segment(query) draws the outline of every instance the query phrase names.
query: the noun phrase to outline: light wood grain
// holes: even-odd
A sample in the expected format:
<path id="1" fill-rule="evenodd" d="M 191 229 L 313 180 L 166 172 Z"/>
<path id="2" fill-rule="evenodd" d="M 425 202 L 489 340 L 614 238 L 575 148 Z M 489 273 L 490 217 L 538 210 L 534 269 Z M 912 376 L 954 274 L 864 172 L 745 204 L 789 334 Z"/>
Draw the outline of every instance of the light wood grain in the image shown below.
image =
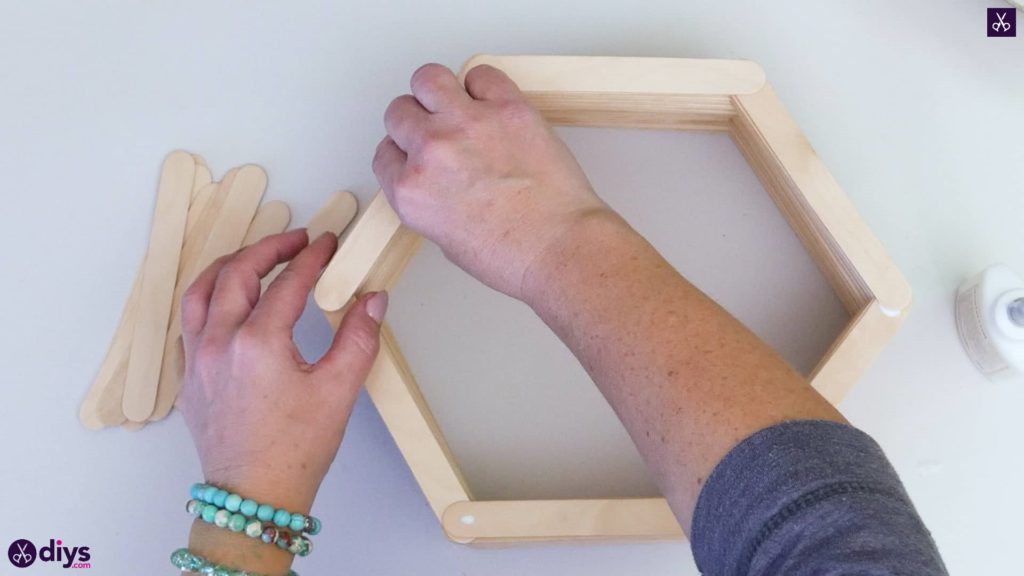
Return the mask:
<path id="1" fill-rule="evenodd" d="M 617 499 L 484 501 L 463 501 L 454 503 L 444 510 L 442 525 L 446 534 L 455 541 L 485 544 L 553 540 L 618 540 L 683 539 L 684 535 L 667 502 L 661 498 Z"/>
<path id="2" fill-rule="evenodd" d="M 883 344 L 893 337 L 905 320 L 907 314 L 893 315 L 886 314 L 877 301 L 872 301 L 858 314 L 837 339 L 810 376 L 811 385 L 830 402 L 837 404 L 841 401 L 881 352 Z"/>
<path id="3" fill-rule="evenodd" d="M 125 418 L 122 408 L 122 401 L 132 334 L 135 325 L 139 291 L 141 287 L 142 266 L 140 266 L 132 285 L 129 296 L 126 300 L 114 336 L 94 381 L 80 407 L 79 418 L 83 425 L 94 430 L 125 423 Z M 199 214 L 216 188 L 216 183 L 208 183 L 204 185 L 202 179 L 196 177 L 193 186 L 202 185 L 200 190 L 193 189 L 192 197 L 186 222 L 186 237 L 194 233 Z"/>
<path id="4" fill-rule="evenodd" d="M 478 65 L 490 65 L 502 70 L 525 92 L 549 92 L 567 95 L 578 93 L 632 95 L 638 94 L 671 97 L 682 95 L 729 95 L 755 93 L 765 84 L 765 73 L 757 63 L 744 60 L 569 56 L 532 55 L 528 56 L 504 55 L 476 55 L 466 62 L 462 69 L 462 75 Z"/>
<path id="5" fill-rule="evenodd" d="M 267 186 L 267 175 L 261 167 L 248 165 L 239 169 L 232 180 L 218 196 L 223 196 L 223 202 L 218 213 L 212 219 L 206 238 L 195 260 L 183 272 L 174 293 L 171 321 L 165 341 L 162 367 L 158 375 L 158 393 L 150 421 L 163 419 L 172 409 L 180 387 L 184 366 L 184 353 L 180 342 L 181 332 L 180 303 L 182 295 L 198 274 L 221 256 L 234 252 L 240 248 L 261 201 Z M 203 234 L 201 228 L 196 234 Z M 199 226 L 204 225 L 201 219 Z"/>
<path id="6" fill-rule="evenodd" d="M 242 242 L 243 247 L 251 246 L 266 237 L 283 232 L 288 227 L 291 217 L 290 207 L 283 201 L 270 201 L 261 205 L 257 211 L 250 225 Z"/>
<path id="7" fill-rule="evenodd" d="M 824 245 L 821 251 L 829 256 L 824 265 L 841 268 L 849 280 L 863 285 L 869 295 L 890 310 L 901 311 L 909 307 L 912 299 L 910 287 L 881 244 L 860 217 L 853 205 L 816 154 L 800 128 L 792 119 L 770 86 L 766 84 L 762 90 L 754 94 L 739 95 L 734 98 L 738 111 L 736 122 L 744 137 L 752 140 L 781 185 L 770 187 L 775 196 L 786 195 L 802 218 L 790 221 L 795 229 L 805 228 Z"/>
<path id="8" fill-rule="evenodd" d="M 133 334 L 122 405 L 125 416 L 130 420 L 138 422 L 146 420 L 152 413 L 156 399 L 156 386 L 160 371 L 172 304 L 177 270 L 179 263 L 195 172 L 195 160 L 186 152 L 173 152 L 164 162 L 139 294 L 137 320 Z"/>
<path id="9" fill-rule="evenodd" d="M 326 201 L 312 217 L 306 226 L 307 234 L 310 242 L 323 234 L 329 231 L 339 237 L 353 220 L 358 209 L 358 200 L 350 191 L 338 191 L 331 194 Z M 286 267 L 288 263 L 283 263 L 276 266 L 261 282 L 261 294 L 269 286 Z"/>
<path id="10" fill-rule="evenodd" d="M 354 295 L 358 293 L 366 278 L 388 247 L 400 226 L 400 220 L 391 208 L 382 192 L 378 192 L 329 262 L 315 288 L 313 297 L 322 310 L 335 311 L 345 306 Z"/>

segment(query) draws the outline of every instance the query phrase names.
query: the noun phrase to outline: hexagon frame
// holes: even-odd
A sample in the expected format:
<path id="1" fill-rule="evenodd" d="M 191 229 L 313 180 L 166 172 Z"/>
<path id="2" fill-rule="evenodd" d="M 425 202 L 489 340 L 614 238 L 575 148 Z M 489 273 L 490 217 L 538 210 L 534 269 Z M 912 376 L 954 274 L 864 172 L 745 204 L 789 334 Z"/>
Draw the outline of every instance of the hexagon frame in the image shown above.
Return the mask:
<path id="1" fill-rule="evenodd" d="M 839 402 L 902 324 L 911 302 L 910 287 L 815 153 L 768 83 L 760 67 L 750 61 L 640 58 L 481 55 L 467 61 L 460 76 L 476 65 L 489 64 L 505 71 L 550 123 L 558 125 L 720 131 L 729 133 L 850 314 L 852 319 L 809 377 L 810 383 L 832 403 Z M 551 500 L 475 501 L 390 331 L 384 326 L 380 354 L 365 386 L 447 536 L 455 542 L 480 544 L 561 540 L 674 538 L 684 536 L 664 498 Z M 336 329 L 344 307 L 356 293 L 390 288 L 418 248 L 421 237 L 402 226 L 382 194 L 378 193 L 331 260 L 316 288 L 315 299 Z"/>

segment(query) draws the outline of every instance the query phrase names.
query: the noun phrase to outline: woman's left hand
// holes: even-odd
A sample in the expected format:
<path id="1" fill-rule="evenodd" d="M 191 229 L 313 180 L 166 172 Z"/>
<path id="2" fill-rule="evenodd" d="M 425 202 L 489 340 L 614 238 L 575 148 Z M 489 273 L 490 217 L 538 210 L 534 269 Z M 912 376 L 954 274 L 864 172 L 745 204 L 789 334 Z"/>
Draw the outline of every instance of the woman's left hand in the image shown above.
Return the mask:
<path id="1" fill-rule="evenodd" d="M 237 253 L 221 258 L 204 271 L 183 296 L 182 323 L 186 362 L 185 379 L 178 403 L 195 442 L 206 481 L 242 496 L 297 512 L 307 512 L 338 450 L 353 404 L 376 356 L 379 343 L 379 324 L 388 304 L 386 292 L 365 296 L 350 308 L 326 354 L 314 365 L 305 362 L 293 341 L 293 327 L 303 312 L 310 291 L 337 246 L 337 238 L 328 233 L 310 242 L 304 230 L 296 230 L 267 238 Z M 279 263 L 291 261 L 261 296 L 261 280 Z"/>

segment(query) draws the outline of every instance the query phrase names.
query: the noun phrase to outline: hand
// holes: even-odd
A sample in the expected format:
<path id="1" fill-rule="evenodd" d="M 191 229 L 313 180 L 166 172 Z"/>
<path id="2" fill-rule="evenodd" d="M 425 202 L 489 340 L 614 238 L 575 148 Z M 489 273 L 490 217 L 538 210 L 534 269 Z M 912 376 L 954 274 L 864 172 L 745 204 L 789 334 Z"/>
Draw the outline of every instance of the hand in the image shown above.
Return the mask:
<path id="1" fill-rule="evenodd" d="M 492 288 L 523 300 L 524 283 L 531 265 L 579 220 L 599 212 L 611 212 L 595 193 L 569 150 L 504 73 L 490 66 L 477 66 L 465 76 L 465 88 L 448 68 L 430 63 L 416 71 L 411 80 L 412 95 L 399 96 L 389 106 L 384 117 L 388 136 L 379 144 L 372 166 L 390 203 L 404 223 L 440 246 L 449 259 Z"/>
<path id="2" fill-rule="evenodd" d="M 307 364 L 293 342 L 292 331 L 306 305 L 308 294 L 321 270 L 335 251 L 337 238 L 327 233 L 309 244 L 305 230 L 296 230 L 267 238 L 235 254 L 221 258 L 204 271 L 183 296 L 182 321 L 186 368 L 179 405 L 197 447 L 206 481 L 246 497 L 299 512 L 307 512 L 335 456 L 360 386 L 364 383 L 379 347 L 379 325 L 387 305 L 386 292 L 364 297 L 352 306 L 342 323 L 328 352 L 314 365 Z M 260 280 L 280 262 L 291 262 L 260 296 Z"/>

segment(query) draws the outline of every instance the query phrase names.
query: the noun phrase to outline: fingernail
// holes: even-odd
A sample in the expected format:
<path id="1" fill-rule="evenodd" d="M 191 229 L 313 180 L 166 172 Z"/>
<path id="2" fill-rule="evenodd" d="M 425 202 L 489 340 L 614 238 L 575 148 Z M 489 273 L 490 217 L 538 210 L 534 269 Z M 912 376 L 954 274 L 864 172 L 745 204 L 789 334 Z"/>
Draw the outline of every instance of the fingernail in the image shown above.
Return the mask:
<path id="1" fill-rule="evenodd" d="M 367 300 L 365 309 L 367 314 L 378 324 L 382 322 L 388 306 L 389 298 L 387 291 L 381 291 L 375 293 Z"/>

